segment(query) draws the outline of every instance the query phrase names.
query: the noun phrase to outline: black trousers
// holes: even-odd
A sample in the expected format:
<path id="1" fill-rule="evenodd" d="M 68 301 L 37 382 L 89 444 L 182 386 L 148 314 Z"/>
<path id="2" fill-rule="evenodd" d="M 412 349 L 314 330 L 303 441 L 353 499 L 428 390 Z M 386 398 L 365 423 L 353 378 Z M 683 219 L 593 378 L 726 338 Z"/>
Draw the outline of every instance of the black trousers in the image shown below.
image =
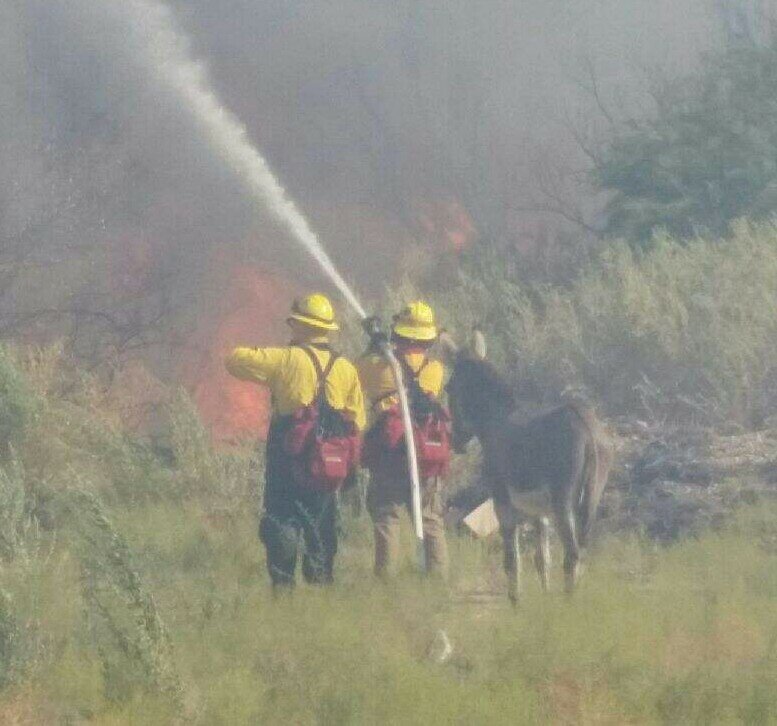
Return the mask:
<path id="1" fill-rule="evenodd" d="M 334 561 L 337 550 L 337 498 L 335 494 L 317 491 L 297 482 L 292 474 L 292 461 L 283 449 L 283 439 L 290 423 L 288 418 L 276 417 L 271 422 L 267 440 L 264 508 L 259 533 L 266 550 L 267 566 L 273 586 L 293 586 L 300 546 L 303 550 L 302 573 L 305 580 L 313 584 L 328 584 L 332 582 Z"/>

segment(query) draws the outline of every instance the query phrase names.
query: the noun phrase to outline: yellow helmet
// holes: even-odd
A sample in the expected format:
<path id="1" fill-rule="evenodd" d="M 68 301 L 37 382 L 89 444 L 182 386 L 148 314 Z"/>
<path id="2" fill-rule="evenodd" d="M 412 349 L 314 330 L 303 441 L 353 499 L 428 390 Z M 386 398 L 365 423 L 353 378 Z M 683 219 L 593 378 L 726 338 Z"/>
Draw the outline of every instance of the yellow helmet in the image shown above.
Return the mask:
<path id="1" fill-rule="evenodd" d="M 409 303 L 393 318 L 393 332 L 400 337 L 420 341 L 430 341 L 436 339 L 438 335 L 433 309 L 425 302 L 420 300 Z"/>
<path id="2" fill-rule="evenodd" d="M 295 300 L 292 306 L 289 320 L 295 320 L 315 328 L 330 331 L 339 331 L 339 326 L 336 322 L 333 307 L 330 301 L 324 294 L 315 293 Z"/>

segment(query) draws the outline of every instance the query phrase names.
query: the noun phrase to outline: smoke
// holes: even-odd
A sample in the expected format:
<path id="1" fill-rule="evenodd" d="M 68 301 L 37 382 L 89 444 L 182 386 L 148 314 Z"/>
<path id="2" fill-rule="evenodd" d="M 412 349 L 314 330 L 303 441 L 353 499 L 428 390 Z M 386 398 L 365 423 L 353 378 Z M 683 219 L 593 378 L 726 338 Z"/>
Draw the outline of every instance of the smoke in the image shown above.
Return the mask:
<path id="1" fill-rule="evenodd" d="M 639 96 L 642 69 L 660 61 L 672 74 L 691 67 L 700 52 L 716 42 L 712 0 L 582 0 L 521 0 L 487 3 L 453 0 L 336 3 L 325 0 L 169 0 L 181 27 L 188 31 L 193 51 L 157 3 L 96 0 L 14 0 L 0 4 L 0 197 L 14 185 L 14 200 L 0 199 L 3 225 L 61 215 L 59 198 L 67 208 L 66 223 L 44 234 L 64 252 L 54 257 L 61 266 L 34 284 L 49 299 L 94 301 L 106 307 L 115 293 L 105 281 L 128 276 L 125 259 L 144 259 L 130 274 L 152 276 L 122 286 L 175 306 L 171 332 L 189 329 L 220 308 L 234 266 L 257 263 L 302 285 L 321 284 L 323 275 L 288 239 L 292 228 L 312 245 L 316 228 L 341 270 L 363 290 L 379 289 L 392 278 L 404 251 L 431 244 L 433 264 L 451 240 L 502 239 L 520 242 L 537 213 L 530 208 L 537 181 L 536 149 L 547 146 L 571 169 L 581 164 L 566 122 L 591 98 L 579 93 L 580 57 L 591 57 L 606 105 Z M 278 187 L 267 183 L 268 166 L 250 152 L 249 137 L 257 142 L 314 224 L 308 225 Z M 246 190 L 260 187 L 271 197 L 274 215 L 261 208 Z M 218 111 L 220 98 L 247 124 L 247 134 L 232 115 Z M 116 256 L 111 250 L 135 245 L 143 252 Z M 210 83 L 194 56 L 208 59 Z"/>
<path id="2" fill-rule="evenodd" d="M 245 128 L 232 113 L 221 104 L 206 79 L 202 66 L 194 62 L 189 54 L 186 39 L 175 30 L 169 9 L 159 4 L 142 0 L 125 0 L 131 23 L 140 30 L 148 43 L 145 53 L 151 71 L 162 85 L 169 88 L 191 112 L 211 146 L 243 180 L 251 193 L 263 200 L 273 215 L 287 226 L 292 235 L 316 260 L 324 272 L 337 287 L 356 313 L 363 318 L 367 314 L 334 265 L 307 221 L 274 176 L 264 158 L 248 140 Z"/>
<path id="3" fill-rule="evenodd" d="M 559 215 L 537 210 L 538 180 L 556 182 L 555 167 L 537 166 L 538 151 L 550 149 L 553 163 L 579 177 L 584 161 L 568 123 L 598 115 L 595 101 L 585 89 L 594 70 L 602 104 L 641 114 L 646 70 L 659 63 L 670 76 L 692 68 L 700 52 L 719 42 L 715 0 L 502 0 L 488 4 L 461 0 L 343 0 L 167 0 L 175 16 L 156 0 L 10 0 L 0 6 L 0 335 L 9 335 L 8 315 L 35 320 L 42 339 L 56 335 L 74 341 L 79 355 L 120 358 L 141 351 L 163 377 L 199 382 L 198 375 L 180 362 L 201 361 L 205 379 L 214 379 L 223 349 L 238 342 L 269 343 L 283 333 L 276 323 L 295 292 L 326 283 L 309 250 L 329 273 L 334 269 L 319 247 L 316 230 L 349 283 L 355 280 L 362 300 L 375 297 L 403 270 L 427 264 L 433 273 L 455 266 L 456 249 L 497 239 L 520 249 L 537 229 L 570 227 Z M 223 391 L 202 390 L 202 397 L 220 409 Z M 277 182 L 271 169 L 292 189 L 305 218 Z M 76 310 L 78 315 L 37 318 L 39 311 Z M 334 276 L 345 296 L 349 285 Z"/>
<path id="4" fill-rule="evenodd" d="M 690 0 L 680 4 L 666 0 L 585 0 L 574 3 L 558 0 L 517 0 L 489 3 L 400 0 L 394 3 L 267 2 L 249 6 L 193 0 L 177 4 L 212 67 L 214 76 L 229 105 L 237 109 L 304 205 L 316 215 L 317 227 L 340 248 L 354 236 L 344 223 L 332 229 L 319 221 L 321 205 L 347 209 L 364 199 L 372 213 L 386 213 L 395 229 L 388 240 L 396 250 L 403 236 L 425 239 L 428 234 L 418 224 L 418 201 L 446 206 L 451 200 L 462 205 L 483 237 L 518 236 L 514 218 L 530 217 L 531 194 L 537 185 L 536 150 L 546 146 L 569 167 L 581 166 L 580 154 L 567 128 L 567 119 L 593 103 L 578 83 L 588 81 L 584 59 L 591 59 L 604 101 L 616 107 L 624 96 L 631 110 L 644 101 L 645 73 L 660 64 L 671 75 L 691 67 L 700 52 L 717 42 L 707 0 Z M 241 72 L 246 67 L 261 69 L 254 75 Z"/>

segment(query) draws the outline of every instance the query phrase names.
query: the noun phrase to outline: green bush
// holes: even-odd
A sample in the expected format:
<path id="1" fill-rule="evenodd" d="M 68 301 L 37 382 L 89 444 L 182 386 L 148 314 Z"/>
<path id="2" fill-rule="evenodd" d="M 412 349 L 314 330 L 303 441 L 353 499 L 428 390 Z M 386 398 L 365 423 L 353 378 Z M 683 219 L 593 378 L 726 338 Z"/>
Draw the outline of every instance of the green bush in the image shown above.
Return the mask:
<path id="1" fill-rule="evenodd" d="M 261 453 L 254 445 L 247 443 L 241 446 L 219 447 L 214 444 L 200 417 L 195 405 L 188 395 L 181 389 L 168 408 L 171 444 L 175 465 L 175 486 L 180 495 L 201 497 L 206 499 L 212 508 L 227 511 L 243 507 L 255 496 L 263 480 L 260 470 Z"/>
<path id="2" fill-rule="evenodd" d="M 33 392 L 17 366 L 11 351 L 6 345 L 0 345 L 0 456 L 7 455 L 9 447 L 20 440 L 34 416 L 38 406 L 38 402 Z"/>
<path id="3" fill-rule="evenodd" d="M 509 370 L 520 396 L 548 399 L 568 386 L 585 386 L 613 413 L 634 413 L 697 418 L 708 422 L 735 421 L 758 424 L 777 404 L 777 227 L 772 224 L 751 225 L 740 221 L 726 240 L 697 239 L 681 246 L 666 236 L 657 237 L 650 252 L 635 251 L 623 242 L 609 243 L 569 286 L 534 286 L 518 283 L 497 256 L 475 251 L 458 274 L 458 285 L 447 279 L 431 287 L 434 301 L 463 338 L 474 322 L 483 325 L 488 335 L 493 358 L 500 367 Z"/>
<path id="4" fill-rule="evenodd" d="M 103 388 L 97 378 L 80 370 L 64 358 L 59 346 L 48 348 L 19 349 L 12 355 L 0 348 L 0 418 L 7 423 L 0 428 L 6 432 L 5 458 L 9 459 L 11 447 L 25 472 L 25 485 L 32 508 L 41 512 L 71 470 L 91 481 L 99 483 L 100 495 L 107 499 L 117 499 L 125 503 L 168 496 L 172 493 L 172 474 L 148 442 L 128 433 L 123 427 L 120 415 L 106 403 Z"/>
<path id="5" fill-rule="evenodd" d="M 121 534 L 115 527 L 103 503 L 91 492 L 82 488 L 71 488 L 62 495 L 62 510 L 68 514 L 71 526 L 70 536 L 81 567 L 81 583 L 87 619 L 96 650 L 100 653 L 107 697 L 113 700 L 124 700 L 131 696 L 135 688 L 147 689 L 177 699 L 180 688 L 179 678 L 172 665 L 168 637 L 153 597 L 146 589 L 134 563 L 134 555 Z"/>
<path id="6" fill-rule="evenodd" d="M 708 55 L 698 71 L 687 78 L 652 89 L 657 106 L 649 118 L 631 121 L 615 131 L 598 160 L 594 176 L 598 187 L 609 194 L 607 230 L 609 235 L 625 237 L 634 245 L 650 245 L 655 230 L 662 227 L 681 239 L 689 239 L 700 233 L 726 234 L 730 223 L 740 217 L 763 221 L 777 211 L 777 118 L 775 102 L 777 87 L 777 43 L 762 45 L 733 44 L 721 53 Z"/>
<path id="7" fill-rule="evenodd" d="M 24 471 L 18 459 L 13 458 L 4 466 L 0 465 L 0 558 L 6 561 L 12 560 L 17 553 L 23 548 L 25 535 L 31 521 L 24 479 Z"/>
<path id="8" fill-rule="evenodd" d="M 4 687 L 13 682 L 19 677 L 23 670 L 25 649 L 22 629 L 19 625 L 17 616 L 12 606 L 12 597 L 8 592 L 0 589 L 0 688 Z"/>

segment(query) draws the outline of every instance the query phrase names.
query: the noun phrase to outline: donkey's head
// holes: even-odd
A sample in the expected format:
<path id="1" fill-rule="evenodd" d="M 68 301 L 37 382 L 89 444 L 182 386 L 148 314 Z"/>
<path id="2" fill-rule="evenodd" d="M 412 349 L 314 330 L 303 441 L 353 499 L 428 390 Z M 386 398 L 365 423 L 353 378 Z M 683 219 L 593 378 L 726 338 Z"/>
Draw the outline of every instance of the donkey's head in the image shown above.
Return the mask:
<path id="1" fill-rule="evenodd" d="M 476 436 L 481 436 L 491 423 L 502 421 L 514 410 L 513 394 L 507 383 L 486 358 L 486 346 L 482 331 L 475 329 L 471 346 L 467 349 L 460 349 L 446 332 L 441 334 L 439 341 L 452 370 L 446 389 L 452 416 L 452 438 L 455 451 L 461 454 L 470 440 Z"/>

